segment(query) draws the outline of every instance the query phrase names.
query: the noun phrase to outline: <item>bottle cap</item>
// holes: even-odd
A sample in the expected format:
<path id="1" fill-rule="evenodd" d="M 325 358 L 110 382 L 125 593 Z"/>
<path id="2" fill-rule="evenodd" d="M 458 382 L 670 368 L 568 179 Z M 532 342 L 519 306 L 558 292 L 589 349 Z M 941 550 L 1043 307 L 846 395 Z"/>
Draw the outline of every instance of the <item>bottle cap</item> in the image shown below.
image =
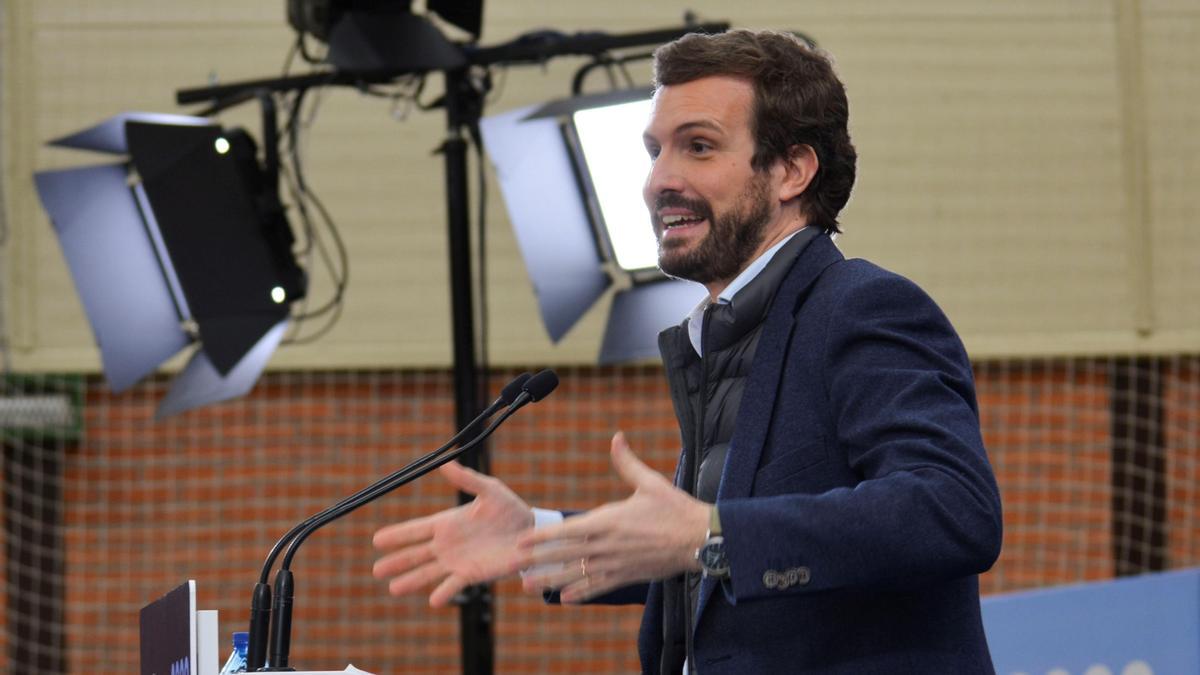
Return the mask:
<path id="1" fill-rule="evenodd" d="M 249 633 L 245 631 L 238 631 L 233 633 L 233 644 L 235 647 L 248 647 L 248 641 Z"/>

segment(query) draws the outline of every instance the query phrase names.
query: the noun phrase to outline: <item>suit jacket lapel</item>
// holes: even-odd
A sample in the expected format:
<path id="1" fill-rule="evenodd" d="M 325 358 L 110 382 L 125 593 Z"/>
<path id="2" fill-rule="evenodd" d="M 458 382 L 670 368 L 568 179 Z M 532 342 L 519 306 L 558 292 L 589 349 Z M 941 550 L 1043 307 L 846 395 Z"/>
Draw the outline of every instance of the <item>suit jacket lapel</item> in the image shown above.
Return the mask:
<path id="1" fill-rule="evenodd" d="M 775 404 L 783 371 L 782 365 L 794 327 L 796 311 L 813 283 L 828 266 L 844 258 L 827 235 L 817 235 L 801 250 L 792 268 L 784 279 L 766 318 L 736 420 L 718 491 L 717 501 L 750 496 Z M 714 580 L 706 579 L 702 582 L 697 605 L 697 618 L 701 615 L 716 585 Z"/>

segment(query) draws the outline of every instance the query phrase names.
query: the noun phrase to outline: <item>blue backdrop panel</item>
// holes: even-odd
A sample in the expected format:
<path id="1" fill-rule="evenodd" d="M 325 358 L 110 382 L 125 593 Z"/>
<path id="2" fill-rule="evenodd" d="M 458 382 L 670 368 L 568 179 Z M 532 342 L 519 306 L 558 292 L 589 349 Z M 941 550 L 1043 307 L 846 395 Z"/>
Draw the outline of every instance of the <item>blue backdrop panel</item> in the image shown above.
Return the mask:
<path id="1" fill-rule="evenodd" d="M 997 675 L 1041 675 L 1055 671 L 1079 675 L 1108 672 L 1117 675 L 1200 675 L 1200 568 L 1084 585 L 990 597 L 983 600 L 983 618 Z"/>

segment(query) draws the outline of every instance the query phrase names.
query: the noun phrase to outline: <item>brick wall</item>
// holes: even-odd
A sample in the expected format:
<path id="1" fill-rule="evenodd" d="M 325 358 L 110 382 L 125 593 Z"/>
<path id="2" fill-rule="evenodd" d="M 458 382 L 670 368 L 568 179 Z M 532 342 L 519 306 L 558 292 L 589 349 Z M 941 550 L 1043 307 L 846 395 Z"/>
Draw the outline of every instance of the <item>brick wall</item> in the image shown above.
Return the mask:
<path id="1" fill-rule="evenodd" d="M 187 578 L 198 579 L 200 606 L 221 611 L 222 653 L 233 630 L 244 630 L 251 587 L 270 544 L 292 524 L 437 446 L 452 432 L 453 398 L 449 374 L 441 371 L 271 373 L 243 400 L 155 423 L 151 415 L 166 383 L 156 380 L 122 396 L 110 395 L 99 380 L 88 383 L 84 438 L 68 448 L 63 475 L 67 660 L 69 672 L 126 673 L 137 669 L 137 616 L 140 606 Z M 1109 380 L 1106 361 L 978 363 L 977 376 L 985 436 L 1004 498 L 1006 537 L 1000 561 L 981 581 L 987 593 L 1077 581 L 1112 577 Z M 380 525 L 446 507 L 454 494 L 435 477 L 391 494 L 310 538 L 294 563 L 297 582 L 292 664 L 312 669 L 340 669 L 349 661 L 374 672 L 441 673 L 459 669 L 458 612 L 428 609 L 423 598 L 392 599 L 371 575 L 371 533 Z M 580 509 L 625 495 L 609 467 L 607 452 L 611 432 L 623 427 L 639 455 L 664 473 L 673 470 L 679 437 L 659 368 L 560 370 L 564 383 L 553 396 L 514 417 L 494 438 L 492 470 L 533 504 Z M 549 608 L 508 581 L 496 587 L 497 673 L 635 672 L 635 638 L 641 608 Z M 1170 559 L 1173 568 L 1200 563 L 1200 369 L 1197 358 L 1171 360 L 1164 389 L 1168 451 Z M 493 392 L 515 373 L 505 371 L 492 378 Z"/>

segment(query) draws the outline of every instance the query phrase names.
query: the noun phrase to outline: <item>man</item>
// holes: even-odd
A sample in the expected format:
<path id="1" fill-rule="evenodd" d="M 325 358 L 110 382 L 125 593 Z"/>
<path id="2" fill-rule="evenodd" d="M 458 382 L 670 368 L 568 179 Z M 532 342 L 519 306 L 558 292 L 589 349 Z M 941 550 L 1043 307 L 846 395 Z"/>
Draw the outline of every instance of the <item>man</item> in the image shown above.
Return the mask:
<path id="1" fill-rule="evenodd" d="M 374 543 L 387 553 L 374 566 L 396 595 L 437 583 L 430 603 L 443 605 L 464 585 L 526 570 L 526 589 L 558 588 L 561 601 L 644 601 L 639 647 L 644 673 L 761 673 L 991 673 L 992 668 L 980 617 L 977 574 L 989 568 L 999 553 L 1002 523 L 998 493 L 980 436 L 971 369 L 960 341 L 938 307 L 915 284 L 862 260 L 845 260 L 830 240 L 854 182 L 856 154 L 847 131 L 848 108 L 843 87 L 824 55 L 783 33 L 737 31 L 715 36 L 689 35 L 655 52 L 656 95 L 644 142 L 654 162 L 643 191 L 660 244 L 660 266 L 667 274 L 703 283 L 711 296 L 682 323 L 659 336 L 684 449 L 673 483 L 638 461 L 619 432 L 613 440 L 613 465 L 634 490 L 629 498 L 538 528 L 532 510 L 500 481 L 451 464 L 443 475 L 477 499 L 466 506 L 379 530 Z"/>

